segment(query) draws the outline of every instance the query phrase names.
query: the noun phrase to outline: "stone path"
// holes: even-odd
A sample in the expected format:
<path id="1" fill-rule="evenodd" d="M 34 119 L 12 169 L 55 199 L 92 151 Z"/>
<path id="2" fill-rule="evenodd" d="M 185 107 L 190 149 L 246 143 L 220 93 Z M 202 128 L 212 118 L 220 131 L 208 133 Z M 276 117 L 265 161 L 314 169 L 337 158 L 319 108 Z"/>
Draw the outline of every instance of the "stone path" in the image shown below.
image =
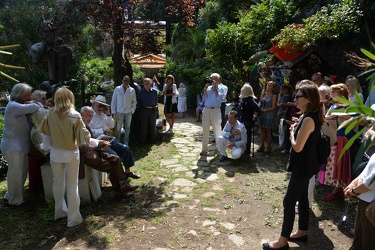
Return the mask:
<path id="1" fill-rule="evenodd" d="M 180 222 L 171 222 L 170 227 L 180 228 L 185 232 L 185 236 L 188 240 L 181 240 L 181 248 L 214 250 L 215 249 L 261 249 L 261 242 L 277 239 L 281 230 L 282 214 L 282 195 L 279 190 L 284 190 L 286 184 L 285 171 L 280 169 L 286 165 L 286 157 L 280 159 L 274 155 L 258 155 L 253 159 L 230 160 L 223 162 L 219 162 L 218 152 L 215 143 L 209 144 L 209 156 L 200 156 L 202 133 L 201 123 L 196 123 L 194 117 L 176 118 L 174 129 L 175 135 L 169 139 L 178 150 L 178 154 L 169 159 L 162 159 L 160 165 L 171 173 L 178 174 L 178 178 L 173 181 L 167 189 L 167 194 L 171 199 L 156 207 L 155 210 L 173 206 L 171 213 L 176 216 L 187 216 L 191 220 L 177 220 Z M 290 243 L 291 248 L 306 249 L 331 249 L 335 246 L 339 249 L 347 249 L 351 243 L 351 239 L 332 226 L 332 219 L 318 218 L 318 209 L 313 221 L 320 225 L 313 225 L 309 233 L 312 238 L 323 238 L 321 242 L 300 244 Z M 271 183 L 258 183 L 262 180 L 251 181 L 252 172 L 262 174 L 263 170 L 267 173 L 276 172 L 266 175 Z M 268 188 L 278 190 L 276 201 L 262 200 Z M 239 198 L 233 197 L 233 191 L 228 195 L 232 203 L 224 204 L 225 191 L 238 188 Z M 201 185 L 202 189 L 206 189 L 199 197 L 195 197 L 193 191 L 197 185 Z M 277 174 L 281 180 L 280 186 L 273 187 L 272 178 L 273 174 Z M 211 206 L 203 206 L 202 202 L 212 199 L 219 205 Z M 160 248 L 161 244 L 156 244 L 157 248 L 148 249 L 167 250 L 177 248 Z M 322 231 L 323 224 L 328 224 L 325 228 L 333 227 L 331 231 Z M 153 233 L 164 230 L 155 226 Z M 251 170 L 239 172 L 240 168 L 246 168 Z M 210 142 L 213 142 L 213 136 L 211 132 Z M 168 212 L 168 219 L 172 214 Z M 254 145 L 256 150 L 259 145 Z"/>
<path id="2" fill-rule="evenodd" d="M 195 182 L 184 178 L 179 178 L 174 180 L 171 185 L 171 195 L 178 203 L 178 199 L 185 198 L 191 193 L 193 187 L 202 182 L 213 182 L 212 190 L 215 191 L 224 189 L 220 184 L 218 172 L 227 172 L 221 167 L 231 165 L 231 161 L 220 162 L 212 159 L 214 159 L 218 152 L 216 146 L 213 142 L 214 137 L 212 131 L 210 133 L 209 156 L 200 156 L 201 149 L 202 131 L 201 123 L 194 122 L 194 119 L 184 118 L 183 120 L 177 118 L 174 127 L 174 132 L 182 136 L 172 138 L 170 143 L 174 143 L 179 150 L 180 155 L 176 155 L 171 159 L 165 159 L 160 162 L 162 166 L 170 169 L 174 172 L 185 172 L 186 177 L 194 177 Z M 200 226 L 208 229 L 215 237 L 222 233 L 218 230 L 221 226 L 227 229 L 227 230 L 235 232 L 235 224 L 228 222 L 219 222 L 211 220 L 202 220 Z M 234 234 L 229 234 L 225 237 L 239 247 L 244 244 L 244 240 L 242 236 Z M 206 212 L 225 213 L 225 209 L 213 208 L 203 208 Z M 215 192 L 209 191 L 203 194 L 202 197 L 210 197 L 215 195 Z M 190 165 L 190 169 L 178 163 L 180 158 L 183 158 L 185 165 Z M 197 235 L 197 230 L 190 230 L 187 234 Z M 207 247 L 208 250 L 215 249 L 211 247 Z M 163 248 L 155 248 L 159 250 Z M 164 205 L 170 204 L 170 200 L 169 203 Z M 211 171 L 213 169 L 216 171 Z"/>

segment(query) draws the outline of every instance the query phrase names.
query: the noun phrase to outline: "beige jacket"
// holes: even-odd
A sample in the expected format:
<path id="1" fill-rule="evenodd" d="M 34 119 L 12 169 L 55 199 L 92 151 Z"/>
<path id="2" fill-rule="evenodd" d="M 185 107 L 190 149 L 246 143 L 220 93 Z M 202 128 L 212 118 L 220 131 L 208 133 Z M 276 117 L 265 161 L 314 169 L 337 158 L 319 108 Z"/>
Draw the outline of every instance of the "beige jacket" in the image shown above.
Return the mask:
<path id="1" fill-rule="evenodd" d="M 89 132 L 86 128 L 79 113 L 75 111 L 69 113 L 62 119 L 60 119 L 57 113 L 53 109 L 48 112 L 48 114 L 43 120 L 39 129 L 41 133 L 50 136 L 51 140 L 51 146 L 57 149 L 68 150 L 74 150 L 78 148 L 78 146 L 89 144 L 91 136 Z"/>

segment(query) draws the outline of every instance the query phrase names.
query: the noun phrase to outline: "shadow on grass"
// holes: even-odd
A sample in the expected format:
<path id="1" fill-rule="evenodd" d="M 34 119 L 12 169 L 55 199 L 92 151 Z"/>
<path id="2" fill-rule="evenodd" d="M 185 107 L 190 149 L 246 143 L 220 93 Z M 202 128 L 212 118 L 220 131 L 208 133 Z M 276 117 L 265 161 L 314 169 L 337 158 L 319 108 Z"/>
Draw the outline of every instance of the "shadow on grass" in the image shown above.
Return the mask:
<path id="1" fill-rule="evenodd" d="M 117 230 L 113 230 L 114 227 L 121 231 L 133 227 L 142 227 L 141 223 L 145 221 L 155 223 L 161 220 L 176 204 L 164 204 L 170 198 L 163 196 L 167 183 L 161 183 L 158 185 L 144 185 L 137 190 L 132 198 L 120 200 L 113 198 L 113 190 L 110 186 L 102 189 L 103 193 L 97 202 L 86 203 L 82 203 L 80 210 L 84 219 L 84 223 L 72 228 L 66 228 L 66 219 L 55 221 L 53 220 L 54 210 L 53 202 L 45 202 L 44 198 L 40 195 L 32 194 L 26 194 L 25 197 L 29 202 L 19 207 L 13 207 L 7 206 L 3 203 L 0 204 L 0 243 L 0 249 L 51 249 L 55 247 L 59 248 L 71 243 L 82 244 L 82 248 L 93 247 L 96 249 L 105 249 L 116 235 Z M 80 249 L 79 244 L 76 249 Z"/>

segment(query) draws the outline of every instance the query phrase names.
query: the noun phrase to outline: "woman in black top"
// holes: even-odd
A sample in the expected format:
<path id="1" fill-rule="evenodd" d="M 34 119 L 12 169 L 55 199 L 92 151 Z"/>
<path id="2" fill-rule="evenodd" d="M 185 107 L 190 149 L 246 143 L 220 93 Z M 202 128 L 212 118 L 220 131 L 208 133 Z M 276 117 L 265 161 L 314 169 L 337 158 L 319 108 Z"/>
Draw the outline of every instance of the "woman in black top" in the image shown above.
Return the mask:
<path id="1" fill-rule="evenodd" d="M 317 86 L 312 82 L 308 80 L 303 80 L 300 84 L 299 88 L 295 96 L 297 106 L 303 113 L 302 117 L 298 123 L 291 125 L 290 132 L 291 136 L 290 138 L 292 147 L 287 169 L 292 173 L 288 186 L 286 194 L 283 201 L 284 211 L 284 215 L 281 235 L 277 241 L 263 244 L 263 249 L 289 249 L 288 241 L 294 242 L 307 241 L 307 232 L 309 221 L 308 184 L 311 177 L 319 171 L 319 165 L 317 155 L 317 147 L 320 136 L 321 125 L 324 121 L 323 113 L 320 107 L 320 96 Z M 298 209 L 299 219 L 297 232 L 292 233 L 295 216 L 295 206 L 297 201 L 299 202 Z"/>
<path id="2" fill-rule="evenodd" d="M 250 154 L 250 150 L 252 130 L 255 121 L 257 116 L 260 112 L 259 106 L 257 104 L 254 99 L 257 99 L 254 95 L 252 87 L 248 84 L 244 84 L 242 88 L 241 89 L 240 96 L 238 96 L 242 99 L 240 100 L 239 105 L 237 109 L 237 113 L 239 114 L 239 121 L 244 124 L 247 131 L 247 141 L 246 148 L 244 152 L 245 156 Z"/>

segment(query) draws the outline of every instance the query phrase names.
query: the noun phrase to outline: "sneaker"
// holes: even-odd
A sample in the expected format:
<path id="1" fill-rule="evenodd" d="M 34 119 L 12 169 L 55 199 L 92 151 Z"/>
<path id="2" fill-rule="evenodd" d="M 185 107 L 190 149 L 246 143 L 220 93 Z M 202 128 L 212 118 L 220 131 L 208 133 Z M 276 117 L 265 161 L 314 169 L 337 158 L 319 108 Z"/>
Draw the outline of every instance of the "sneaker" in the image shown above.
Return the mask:
<path id="1" fill-rule="evenodd" d="M 174 133 L 173 129 L 172 128 L 170 129 L 169 130 L 170 133 Z"/>

